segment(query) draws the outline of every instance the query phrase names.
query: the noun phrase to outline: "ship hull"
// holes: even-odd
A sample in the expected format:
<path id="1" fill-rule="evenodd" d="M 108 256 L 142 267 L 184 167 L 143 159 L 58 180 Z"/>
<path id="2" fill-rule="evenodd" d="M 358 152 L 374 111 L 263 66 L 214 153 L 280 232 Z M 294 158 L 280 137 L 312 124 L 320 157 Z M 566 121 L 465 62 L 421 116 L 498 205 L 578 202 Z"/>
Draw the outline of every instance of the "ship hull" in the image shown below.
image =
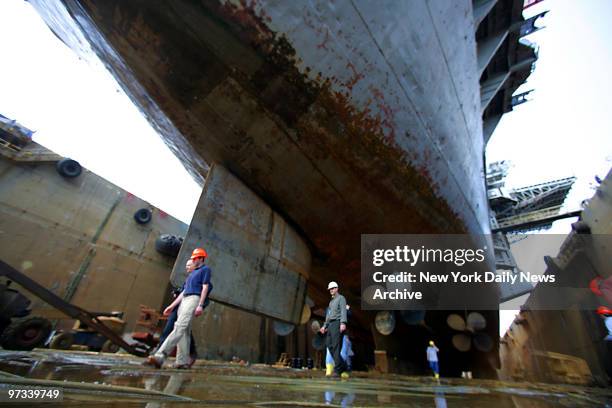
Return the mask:
<path id="1" fill-rule="evenodd" d="M 291 224 L 313 252 L 308 292 L 318 306 L 328 302 L 324 287 L 329 279 L 339 280 L 349 301 L 356 305 L 360 295 L 360 235 L 366 233 L 467 233 L 478 236 L 489 232 L 488 209 L 483 173 L 483 139 L 472 1 L 440 2 L 307 2 L 127 1 L 68 0 L 54 3 L 31 1 L 60 38 L 82 53 L 95 52 L 195 178 L 203 182 L 210 163 L 223 165 Z M 371 316 L 358 314 L 359 326 L 370 330 Z M 488 328 L 495 336 L 496 323 Z M 498 322 L 493 311 L 490 322 Z"/>

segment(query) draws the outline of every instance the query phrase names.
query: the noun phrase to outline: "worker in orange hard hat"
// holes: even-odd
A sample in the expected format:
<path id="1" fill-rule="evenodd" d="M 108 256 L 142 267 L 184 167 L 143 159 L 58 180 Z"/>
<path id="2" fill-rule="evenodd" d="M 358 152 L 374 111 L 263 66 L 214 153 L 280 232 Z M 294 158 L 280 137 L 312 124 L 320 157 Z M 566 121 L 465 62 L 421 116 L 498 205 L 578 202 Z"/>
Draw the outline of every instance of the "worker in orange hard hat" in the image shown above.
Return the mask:
<path id="1" fill-rule="evenodd" d="M 612 309 L 609 308 L 604 306 L 599 306 L 597 310 L 597 313 L 604 319 L 604 323 L 608 331 L 608 335 L 603 339 L 606 341 L 612 341 Z"/>
<path id="2" fill-rule="evenodd" d="M 192 253 L 190 259 L 194 265 L 194 270 L 187 276 L 182 292 L 164 311 L 164 316 L 169 316 L 176 307 L 178 307 L 177 320 L 173 330 L 154 355 L 147 358 L 146 364 L 161 368 L 170 351 L 177 345 L 177 351 L 175 368 L 183 369 L 190 367 L 188 356 L 192 318 L 201 315 L 208 302 L 208 298 L 213 288 L 211 280 L 212 270 L 204 263 L 207 257 L 206 251 L 202 248 L 195 248 Z"/>
<path id="3" fill-rule="evenodd" d="M 191 260 L 195 260 L 199 258 L 201 258 L 205 259 L 207 256 L 207 255 L 206 251 L 202 248 L 197 248 L 193 250 L 193 251 L 190 258 Z"/>
<path id="4" fill-rule="evenodd" d="M 603 298 L 608 304 L 612 304 L 612 276 L 606 278 L 600 277 L 602 276 L 598 276 L 589 282 L 589 286 L 590 290 L 597 296 L 603 297 Z"/>
<path id="5" fill-rule="evenodd" d="M 602 316 L 612 316 L 612 309 L 608 308 L 604 306 L 599 306 L 597 310 L 597 313 Z"/>
<path id="6" fill-rule="evenodd" d="M 158 350 L 173 330 L 178 317 L 178 308 L 174 308 L 173 310 L 166 320 L 166 324 L 160 336 L 158 344 L 153 354 Z M 189 366 L 193 365 L 197 358 L 197 352 L 194 339 L 192 333 L 190 333 L 190 347 L 189 356 L 190 354 Z M 185 269 L 188 275 L 190 273 L 195 269 L 195 265 L 194 260 L 190 259 L 186 261 Z M 182 285 L 181 287 L 173 289 L 173 297 L 174 299 L 180 295 L 183 292 L 184 288 Z"/>

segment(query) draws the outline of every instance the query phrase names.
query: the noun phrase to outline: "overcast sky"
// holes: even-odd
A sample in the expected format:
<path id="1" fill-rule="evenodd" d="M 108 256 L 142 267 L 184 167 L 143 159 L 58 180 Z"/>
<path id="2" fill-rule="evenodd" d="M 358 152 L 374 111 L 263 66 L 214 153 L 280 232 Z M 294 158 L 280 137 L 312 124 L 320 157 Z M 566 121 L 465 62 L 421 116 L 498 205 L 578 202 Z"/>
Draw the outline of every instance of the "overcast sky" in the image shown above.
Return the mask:
<path id="1" fill-rule="evenodd" d="M 534 89 L 529 97 L 531 101 L 516 107 L 514 111 L 503 116 L 487 147 L 487 161 L 510 160 L 512 164 L 507 181 L 508 186 L 516 188 L 575 175 L 577 179 L 565 203 L 565 211 L 579 209 L 581 201 L 592 196 L 596 185 L 595 175 L 604 178 L 612 165 L 612 79 L 612 54 L 611 50 L 612 30 L 609 20 L 612 15 L 612 0 L 547 0 L 542 3 L 527 9 L 525 13 L 526 18 L 546 10 L 551 10 L 537 25 L 546 27 L 526 38 L 539 46 L 539 58 L 534 71 L 519 92 Z M 500 335 L 504 333 L 516 314 L 515 310 L 501 310 L 500 315 Z M 557 221 L 548 233 L 567 234 L 574 219 Z M 542 256 L 557 254 L 550 253 L 539 256 L 539 262 L 529 265 L 519 264 L 523 269 L 541 273 L 544 267 Z M 527 299 L 526 295 L 511 303 L 515 308 Z"/>
<path id="2" fill-rule="evenodd" d="M 0 4 L 0 40 L 4 63 L 0 65 L 0 112 L 36 131 L 35 140 L 63 155 L 71 156 L 93 171 L 186 222 L 190 220 L 199 196 L 199 188 L 193 181 L 100 63 L 81 60 L 54 36 L 27 2 L 20 0 L 2 0 Z M 612 163 L 612 110 L 611 85 L 612 53 L 610 49 L 612 29 L 607 19 L 612 15 L 612 0 L 548 0 L 527 10 L 529 15 L 545 10 L 552 10 L 539 24 L 547 27 L 527 38 L 541 47 L 536 69 L 522 89 L 534 89 L 530 102 L 516 107 L 514 112 L 505 115 L 492 137 L 487 150 L 488 161 L 509 160 L 513 163 L 508 180 L 508 186 L 517 187 L 569 176 L 579 177 L 567 201 L 567 209 L 577 209 L 583 199 L 592 195 L 595 174 L 604 177 Z M 566 225 L 557 232 L 568 232 Z"/>
<path id="3" fill-rule="evenodd" d="M 185 222 L 190 223 L 201 190 L 173 154 L 169 150 L 101 63 L 79 59 L 76 54 L 55 37 L 31 6 L 22 0 L 0 0 L 0 47 L 3 62 L 0 66 L 0 113 L 35 131 L 34 140 L 62 155 L 72 157 L 90 170 Z"/>
<path id="4" fill-rule="evenodd" d="M 0 42 L 3 62 L 0 66 L 0 113 L 36 131 L 34 140 L 62 155 L 72 157 L 94 172 L 187 223 L 191 218 L 199 197 L 200 189 L 100 63 L 82 61 L 57 39 L 28 4 L 21 0 L 1 0 L 0 5 Z M 505 115 L 490 141 L 487 152 L 488 161 L 509 160 L 513 163 L 508 180 L 510 188 L 571 176 L 579 178 L 566 203 L 567 210 L 578 209 L 581 201 L 593 195 L 594 175 L 604 177 L 612 164 L 612 53 L 610 49 L 612 41 L 612 0 L 548 0 L 528 10 L 529 15 L 545 10 L 551 11 L 539 24 L 547 27 L 527 38 L 540 46 L 535 70 L 522 90 L 534 89 L 529 102 L 517 107 L 514 112 Z M 566 234 L 571 221 L 557 223 L 552 231 Z M 502 316 L 504 327 L 512 319 L 511 313 Z"/>
<path id="5" fill-rule="evenodd" d="M 564 177 L 577 176 L 577 181 L 566 202 L 568 209 L 578 209 L 582 200 L 593 195 L 594 176 L 598 175 L 603 178 L 612 165 L 612 75 L 612 54 L 611 50 L 612 32 L 612 0 L 547 0 L 526 10 L 531 15 L 547 10 L 551 11 L 538 24 L 546 27 L 526 38 L 539 46 L 539 59 L 532 74 L 521 90 L 534 89 L 529 102 L 516 107 L 514 111 L 504 115 L 487 148 L 487 161 L 511 160 L 513 165 L 507 180 L 509 185 L 515 187 L 533 184 Z"/>

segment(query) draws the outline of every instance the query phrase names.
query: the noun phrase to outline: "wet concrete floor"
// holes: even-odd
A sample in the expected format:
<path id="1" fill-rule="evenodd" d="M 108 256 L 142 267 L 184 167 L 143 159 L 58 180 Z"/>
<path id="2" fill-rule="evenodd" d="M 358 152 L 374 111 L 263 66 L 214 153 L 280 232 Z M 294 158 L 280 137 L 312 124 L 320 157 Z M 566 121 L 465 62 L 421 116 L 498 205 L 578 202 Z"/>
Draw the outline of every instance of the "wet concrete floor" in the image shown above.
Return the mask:
<path id="1" fill-rule="evenodd" d="M 48 382 L 59 381 L 67 386 L 62 405 L 92 407 L 176 407 L 202 405 L 233 407 L 251 406 L 272 407 L 307 406 L 367 407 L 394 406 L 443 408 L 448 407 L 502 408 L 507 407 L 530 408 L 559 407 L 612 407 L 612 390 L 571 386 L 518 383 L 482 380 L 442 379 L 438 381 L 431 378 L 355 373 L 349 380 L 327 380 L 321 371 L 297 370 L 257 365 L 247 367 L 232 363 L 200 361 L 190 370 L 154 369 L 141 365 L 142 359 L 131 356 L 43 350 L 28 352 L 15 352 L 0 350 L 0 388 L 16 387 L 22 377 L 29 381 L 44 380 Z M 55 404 L 38 403 L 46 408 Z M 14 406 L 25 406 L 21 403 Z"/>

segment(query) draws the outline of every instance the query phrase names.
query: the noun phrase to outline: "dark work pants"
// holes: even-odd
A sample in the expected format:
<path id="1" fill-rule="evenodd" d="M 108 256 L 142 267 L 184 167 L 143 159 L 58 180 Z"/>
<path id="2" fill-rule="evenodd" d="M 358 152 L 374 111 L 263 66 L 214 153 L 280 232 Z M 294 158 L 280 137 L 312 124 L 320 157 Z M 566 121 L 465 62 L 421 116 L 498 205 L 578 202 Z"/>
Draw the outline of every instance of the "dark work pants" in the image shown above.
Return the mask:
<path id="1" fill-rule="evenodd" d="M 337 374 L 341 374 L 342 372 L 346 371 L 346 366 L 345 361 L 341 358 L 341 350 L 343 338 L 344 334 L 340 332 L 340 320 L 332 321 L 328 324 L 327 332 L 326 344 L 334 360 L 335 365 L 334 370 Z"/>
<path id="2" fill-rule="evenodd" d="M 162 333 L 158 344 L 161 346 L 170 333 L 173 331 L 175 323 L 176 323 L 178 310 L 178 305 L 168 317 L 167 322 Z M 190 344 L 190 357 L 197 358 L 197 352 L 194 339 L 192 333 L 190 332 L 191 339 Z"/>

